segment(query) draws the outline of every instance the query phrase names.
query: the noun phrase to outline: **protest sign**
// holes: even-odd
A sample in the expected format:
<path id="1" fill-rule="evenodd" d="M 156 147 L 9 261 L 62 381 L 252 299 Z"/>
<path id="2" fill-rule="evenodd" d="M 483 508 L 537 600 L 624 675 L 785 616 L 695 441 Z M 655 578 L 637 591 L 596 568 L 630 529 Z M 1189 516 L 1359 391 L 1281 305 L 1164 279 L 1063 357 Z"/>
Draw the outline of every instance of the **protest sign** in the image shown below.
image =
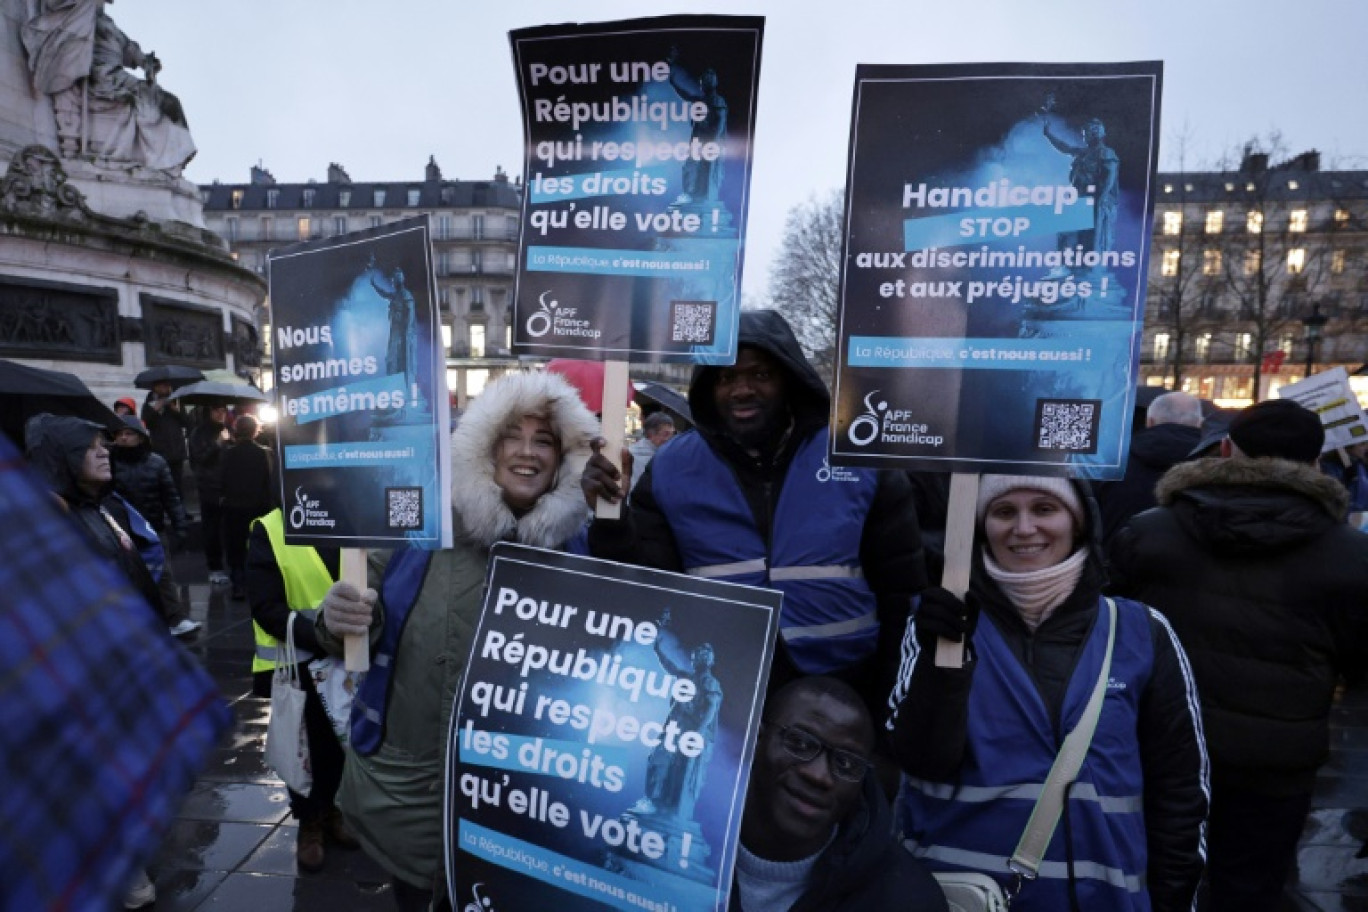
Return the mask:
<path id="1" fill-rule="evenodd" d="M 1323 450 L 1342 449 L 1368 441 L 1368 422 L 1362 408 L 1350 386 L 1347 371 L 1342 367 L 1336 367 L 1283 386 L 1278 391 L 1279 398 L 1290 399 L 1319 415 L 1325 430 L 1325 440 Z"/>
<path id="2" fill-rule="evenodd" d="M 272 351 L 279 418 L 277 442 L 286 539 L 290 544 L 354 547 L 393 547 L 405 543 L 422 548 L 450 547 L 449 408 L 438 308 L 434 295 L 427 218 L 420 217 L 373 229 L 272 251 L 269 259 Z"/>
<path id="3" fill-rule="evenodd" d="M 1137 372 L 1158 137 L 1160 63 L 1082 65 L 861 66 L 857 70 L 848 172 L 836 386 L 833 401 L 832 463 L 971 473 L 990 472 L 1119 479 L 1125 469 Z"/>
<path id="4" fill-rule="evenodd" d="M 447 870 L 453 908 L 592 910 L 606 908 L 684 912 L 726 908 L 746 787 L 777 628 L 781 595 L 776 592 L 500 543 L 492 552 L 486 599 L 449 735 L 446 795 Z"/>
<path id="5" fill-rule="evenodd" d="M 537 27 L 510 32 L 525 127 L 525 188 L 514 307 L 514 348 L 521 353 L 579 358 L 731 364 L 734 357 L 763 19 L 754 17 L 672 16 L 591 24 Z"/>

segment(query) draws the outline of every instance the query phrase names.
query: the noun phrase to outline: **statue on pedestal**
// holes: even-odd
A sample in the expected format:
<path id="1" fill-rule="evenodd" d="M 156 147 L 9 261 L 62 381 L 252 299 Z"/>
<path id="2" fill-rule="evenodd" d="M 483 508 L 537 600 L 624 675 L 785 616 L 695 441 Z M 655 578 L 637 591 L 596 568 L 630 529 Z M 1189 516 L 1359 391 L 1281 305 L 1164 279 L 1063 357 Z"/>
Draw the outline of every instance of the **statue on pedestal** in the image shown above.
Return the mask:
<path id="1" fill-rule="evenodd" d="M 21 28 L 23 42 L 35 91 L 52 99 L 63 158 L 86 158 L 98 165 L 112 167 L 139 166 L 177 176 L 196 153 L 183 109 L 177 97 L 163 89 L 156 80 L 162 65 L 153 53 L 145 53 L 104 11 L 105 0 L 37 0 L 35 11 Z M 142 78 L 129 70 L 142 70 Z"/>

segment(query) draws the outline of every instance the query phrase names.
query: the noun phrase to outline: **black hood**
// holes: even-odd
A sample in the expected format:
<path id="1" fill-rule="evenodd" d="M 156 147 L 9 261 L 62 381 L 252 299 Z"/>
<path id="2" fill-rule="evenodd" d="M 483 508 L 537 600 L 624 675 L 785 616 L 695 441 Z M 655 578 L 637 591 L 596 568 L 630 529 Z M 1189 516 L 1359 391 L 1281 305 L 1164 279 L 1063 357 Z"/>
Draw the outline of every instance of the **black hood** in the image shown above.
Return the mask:
<path id="1" fill-rule="evenodd" d="M 795 423 L 800 429 L 815 423 L 826 424 L 830 409 L 830 396 L 825 384 L 806 358 L 790 326 L 778 312 L 773 310 L 741 311 L 739 323 L 738 348 L 749 347 L 764 351 L 779 362 L 787 375 L 786 394 Z M 720 366 L 699 366 L 693 371 L 688 398 L 695 423 L 700 430 L 714 435 L 721 432 L 721 424 L 715 405 L 713 393 Z"/>
<path id="2" fill-rule="evenodd" d="M 66 416 L 57 416 L 45 413 L 30 418 L 25 427 L 26 455 L 32 465 L 42 475 L 54 492 L 71 502 L 86 499 L 78 483 L 84 458 L 95 436 L 107 432 L 102 425 L 84 419 Z"/>
<path id="3" fill-rule="evenodd" d="M 1130 452 L 1131 456 L 1161 474 L 1180 462 L 1185 461 L 1203 436 L 1199 428 L 1165 422 L 1146 429 L 1133 438 Z"/>

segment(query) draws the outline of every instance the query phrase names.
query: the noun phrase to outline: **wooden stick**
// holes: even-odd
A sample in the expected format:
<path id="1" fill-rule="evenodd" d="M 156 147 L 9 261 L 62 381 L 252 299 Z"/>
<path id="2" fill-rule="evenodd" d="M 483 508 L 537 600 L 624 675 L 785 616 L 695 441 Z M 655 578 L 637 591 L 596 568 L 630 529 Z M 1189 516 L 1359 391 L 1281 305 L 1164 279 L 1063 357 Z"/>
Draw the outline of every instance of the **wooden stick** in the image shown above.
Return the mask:
<path id="1" fill-rule="evenodd" d="M 975 515 L 981 475 L 974 473 L 954 473 L 951 478 L 947 516 L 942 587 L 957 597 L 964 598 L 969 587 L 975 523 Z M 963 667 L 963 643 L 939 638 L 934 662 L 937 667 Z"/>
<path id="2" fill-rule="evenodd" d="M 606 440 L 602 452 L 620 472 L 623 468 L 621 452 L 623 446 L 628 382 L 628 361 L 611 360 L 604 363 L 605 370 L 601 408 L 601 436 Z M 595 514 L 597 518 L 618 519 L 621 515 L 621 501 L 612 504 L 599 497 Z M 630 485 L 630 477 L 624 473 L 620 480 L 620 486 L 625 495 Z"/>
<path id="3" fill-rule="evenodd" d="M 363 592 L 368 586 L 367 563 L 367 553 L 365 548 L 342 548 L 340 552 L 341 558 L 341 578 Z M 369 670 L 369 637 L 366 635 L 344 636 L 345 656 L 345 667 L 347 671 L 364 672 Z"/>

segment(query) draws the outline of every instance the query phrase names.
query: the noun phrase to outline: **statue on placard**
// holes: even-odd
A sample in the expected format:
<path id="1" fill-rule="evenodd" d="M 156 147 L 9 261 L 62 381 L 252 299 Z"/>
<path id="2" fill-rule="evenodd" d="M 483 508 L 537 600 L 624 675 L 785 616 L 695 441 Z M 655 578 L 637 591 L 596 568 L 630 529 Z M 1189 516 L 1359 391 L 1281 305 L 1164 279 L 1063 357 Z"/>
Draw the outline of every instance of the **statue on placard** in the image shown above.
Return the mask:
<path id="1" fill-rule="evenodd" d="M 1069 180 L 1082 197 L 1092 197 L 1094 225 L 1088 248 L 1099 253 L 1113 250 L 1115 246 L 1115 227 L 1119 204 L 1119 158 L 1116 152 L 1106 144 L 1106 129 L 1102 121 L 1095 117 L 1088 120 L 1082 128 L 1082 144 L 1074 137 L 1061 135 L 1053 130 L 1049 115 L 1055 105 L 1054 95 L 1049 95 L 1042 107 L 1043 132 L 1046 139 L 1058 152 L 1072 157 Z"/>
<path id="2" fill-rule="evenodd" d="M 153 53 L 143 51 L 104 11 L 105 0 L 36 0 L 36 9 L 22 27 L 21 34 L 35 91 L 52 98 L 64 157 L 87 157 L 99 165 L 136 165 L 177 175 L 196 153 L 182 106 L 176 96 L 164 90 L 156 81 L 162 65 Z M 130 71 L 142 70 L 142 78 Z"/>
<path id="3" fill-rule="evenodd" d="M 676 634 L 669 627 L 672 618 L 667 607 L 658 623 L 659 634 L 655 643 L 655 650 L 662 665 L 670 674 L 693 681 L 696 694 L 688 701 L 672 700 L 666 722 L 674 722 L 680 732 L 696 732 L 704 739 L 703 751 L 692 758 L 677 750 L 667 749 L 663 743 L 654 748 L 648 758 L 644 796 L 630 809 L 637 814 L 669 815 L 685 821 L 692 819 L 694 807 L 701 792 L 717 732 L 723 695 L 721 685 L 713 672 L 716 652 L 710 643 L 702 643 L 686 653 Z"/>
<path id="4" fill-rule="evenodd" d="M 715 143 L 722 148 L 723 155 L 714 161 L 691 158 L 683 163 L 681 178 L 682 192 L 673 205 L 678 206 L 717 204 L 723 182 L 727 132 L 728 104 L 718 89 L 718 74 L 714 68 L 706 68 L 696 80 L 678 63 L 678 50 L 672 47 L 668 60 L 670 68 L 669 83 L 681 98 L 688 102 L 699 102 L 705 106 L 705 116 L 693 125 L 691 138 L 701 143 Z"/>

